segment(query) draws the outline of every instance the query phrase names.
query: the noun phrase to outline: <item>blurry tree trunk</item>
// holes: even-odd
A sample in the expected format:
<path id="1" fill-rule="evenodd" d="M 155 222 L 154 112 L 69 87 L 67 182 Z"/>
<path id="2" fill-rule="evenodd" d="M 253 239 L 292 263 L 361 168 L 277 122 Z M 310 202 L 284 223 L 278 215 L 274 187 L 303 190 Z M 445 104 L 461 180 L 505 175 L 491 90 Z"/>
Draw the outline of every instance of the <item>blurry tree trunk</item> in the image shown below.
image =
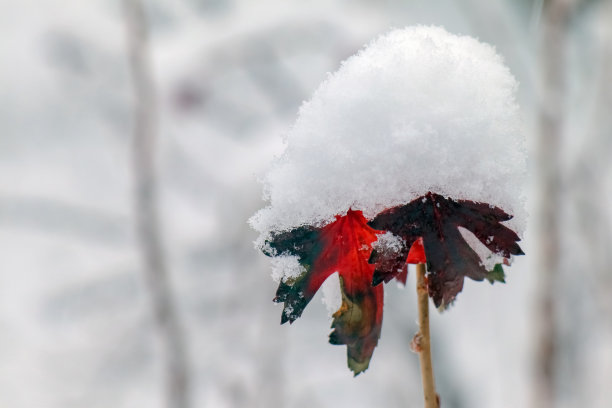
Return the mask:
<path id="1" fill-rule="evenodd" d="M 602 66 L 598 83 L 599 93 L 596 98 L 596 111 L 592 120 L 593 125 L 598 128 L 592 132 L 597 141 L 593 153 L 601 170 L 594 178 L 597 180 L 597 187 L 592 190 L 593 194 L 610 191 L 611 186 L 610 182 L 612 173 L 612 138 L 610 134 L 612 130 L 612 119 L 609 111 L 612 106 L 612 1 L 602 1 L 600 8 L 601 17 L 607 24 L 602 47 L 601 46 Z M 598 297 L 604 313 L 612 316 L 612 273 L 610 269 L 612 262 L 612 216 L 609 210 L 609 202 L 604 201 L 599 203 L 597 214 L 601 216 L 597 234 L 589 234 L 585 231 L 585 242 L 589 242 L 589 248 L 596 248 L 594 256 L 596 260 L 596 279 L 603 284 L 597 285 L 598 291 Z"/>
<path id="2" fill-rule="evenodd" d="M 606 352 L 606 345 L 612 344 L 612 269 L 612 215 L 610 204 L 612 193 L 612 118 L 610 114 L 612 103 L 612 1 L 602 0 L 591 4 L 588 37 L 575 45 L 582 52 L 581 57 L 586 59 L 587 70 L 580 79 L 580 90 L 587 90 L 582 98 L 590 109 L 576 110 L 584 114 L 585 119 L 580 127 L 580 149 L 572 150 L 573 166 L 569 168 L 568 193 L 575 217 L 572 234 L 580 251 L 572 257 L 578 258 L 581 276 L 576 291 L 581 300 L 579 305 L 566 306 L 566 310 L 578 310 L 581 314 L 571 318 L 572 324 L 562 338 L 573 341 L 575 352 L 569 355 L 574 358 L 567 370 L 572 373 L 568 382 L 576 385 L 576 390 L 571 390 L 569 394 L 573 397 L 572 406 L 607 406 L 612 399 L 612 390 L 606 384 L 612 376 L 612 355 Z"/>
<path id="3" fill-rule="evenodd" d="M 539 108 L 539 127 L 537 147 L 537 190 L 538 196 L 536 214 L 536 219 L 539 223 L 537 232 L 538 264 L 537 271 L 539 279 L 537 298 L 535 341 L 536 352 L 534 361 L 536 373 L 533 404 L 533 408 L 551 408 L 555 406 L 555 359 L 557 326 L 556 328 L 555 291 L 559 274 L 560 248 L 560 209 L 563 203 L 561 199 L 561 176 L 560 155 L 564 122 L 564 117 L 567 34 L 572 0 L 545 0 L 542 18 L 542 30 L 540 48 L 541 92 Z"/>
<path id="4" fill-rule="evenodd" d="M 571 189 L 574 207 L 578 217 L 578 230 L 585 249 L 585 267 L 592 275 L 594 284 L 593 291 L 598 295 L 597 300 L 604 314 L 612 315 L 612 274 L 609 269 L 612 264 L 612 220 L 609 201 L 605 199 L 594 199 L 594 197 L 606 197 L 606 192 L 611 191 L 612 161 L 612 138 L 610 134 L 612 127 L 612 118 L 609 113 L 612 102 L 612 1 L 602 1 L 598 4 L 597 13 L 598 17 L 591 24 L 599 24 L 608 26 L 599 34 L 601 38 L 590 38 L 596 46 L 597 58 L 592 59 L 599 67 L 589 79 L 594 83 L 593 108 L 590 113 L 584 135 L 585 142 L 582 150 L 578 153 L 576 163 L 572 171 Z"/>
<path id="5" fill-rule="evenodd" d="M 139 0 L 124 0 L 128 44 L 134 91 L 135 112 L 133 142 L 133 158 L 135 185 L 135 204 L 137 231 L 144 270 L 144 276 L 150 292 L 154 319 L 161 340 L 164 357 L 166 408 L 189 408 L 189 377 L 184 336 L 178 318 L 172 293 L 159 229 L 156 170 L 155 165 L 157 126 L 156 96 L 151 71 L 151 66 L 148 48 L 147 27 L 143 7 Z"/>

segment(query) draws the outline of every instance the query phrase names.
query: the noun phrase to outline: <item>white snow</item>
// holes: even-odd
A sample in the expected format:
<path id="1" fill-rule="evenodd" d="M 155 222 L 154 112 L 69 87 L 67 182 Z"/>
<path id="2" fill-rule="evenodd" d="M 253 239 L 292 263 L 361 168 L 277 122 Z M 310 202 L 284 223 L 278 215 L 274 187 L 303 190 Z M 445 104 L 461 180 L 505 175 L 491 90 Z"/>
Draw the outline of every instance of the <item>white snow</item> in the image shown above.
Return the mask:
<path id="1" fill-rule="evenodd" d="M 272 267 L 272 277 L 275 282 L 286 281 L 286 280 L 299 277 L 304 271 L 305 273 L 305 269 L 299 262 L 299 257 L 292 255 L 278 255 L 280 256 L 275 256 L 271 259 Z"/>
<path id="2" fill-rule="evenodd" d="M 368 219 L 385 209 L 408 202 L 430 191 L 449 197 L 484 202 L 500 207 L 516 217 L 507 224 L 521 235 L 525 227 L 524 192 L 526 169 L 526 155 L 518 107 L 515 101 L 517 82 L 493 47 L 470 37 L 450 34 L 441 27 L 417 26 L 392 31 L 376 39 L 348 60 L 317 89 L 310 101 L 303 104 L 294 127 L 287 134 L 285 151 L 272 165 L 264 179 L 264 196 L 270 204 L 251 218 L 250 223 L 265 238 L 271 231 L 286 230 L 302 225 L 323 225 L 349 209 L 362 210 Z"/>
<path id="3" fill-rule="evenodd" d="M 386 232 L 378 235 L 378 239 L 372 243 L 372 248 L 381 251 L 389 251 L 392 253 L 399 253 L 404 247 L 406 245 L 404 240 L 390 232 Z"/>
<path id="4" fill-rule="evenodd" d="M 340 289 L 340 280 L 337 272 L 329 276 L 321 286 L 322 295 L 322 302 L 325 306 L 330 318 L 334 313 L 340 309 L 342 302 L 342 295 Z"/>

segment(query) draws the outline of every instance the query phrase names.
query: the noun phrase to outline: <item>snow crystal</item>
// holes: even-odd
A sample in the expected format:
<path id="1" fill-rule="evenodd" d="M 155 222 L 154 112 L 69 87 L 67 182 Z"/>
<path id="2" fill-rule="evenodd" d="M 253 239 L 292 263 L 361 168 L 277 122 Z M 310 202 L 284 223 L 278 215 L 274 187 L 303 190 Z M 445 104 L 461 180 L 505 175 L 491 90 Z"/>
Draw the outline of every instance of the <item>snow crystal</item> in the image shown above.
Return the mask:
<path id="1" fill-rule="evenodd" d="M 386 232 L 378 235 L 378 239 L 372 243 L 372 249 L 382 252 L 398 253 L 406 246 L 405 242 L 402 238 L 397 236 L 390 232 Z"/>
<path id="2" fill-rule="evenodd" d="M 270 205 L 251 218 L 250 224 L 265 237 L 272 231 L 289 229 L 304 225 L 323 225 L 349 209 L 362 210 L 368 219 L 385 209 L 408 202 L 430 191 L 448 197 L 489 203 L 502 208 L 516 217 L 506 224 L 521 235 L 525 226 L 524 193 L 526 157 L 518 107 L 515 101 L 517 82 L 493 47 L 470 37 L 453 35 L 439 27 L 418 26 L 392 31 L 380 37 L 349 59 L 317 89 L 312 98 L 301 107 L 297 121 L 287 135 L 285 152 L 273 164 L 264 180 L 264 195 Z"/>
<path id="3" fill-rule="evenodd" d="M 275 282 L 285 281 L 289 279 L 296 278 L 303 274 L 305 272 L 305 268 L 299 263 L 299 257 L 292 255 L 281 255 L 279 256 L 275 256 L 271 259 L 272 267 L 272 277 Z"/>

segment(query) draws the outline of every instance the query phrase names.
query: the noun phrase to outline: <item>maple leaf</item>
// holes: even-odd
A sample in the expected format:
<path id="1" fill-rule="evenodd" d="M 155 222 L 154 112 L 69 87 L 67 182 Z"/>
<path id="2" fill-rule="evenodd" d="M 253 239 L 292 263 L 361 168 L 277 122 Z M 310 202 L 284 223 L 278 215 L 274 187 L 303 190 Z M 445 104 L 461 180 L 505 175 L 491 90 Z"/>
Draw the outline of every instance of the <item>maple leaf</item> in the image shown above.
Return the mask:
<path id="1" fill-rule="evenodd" d="M 342 302 L 341 307 L 333 314 L 332 331 L 329 339 L 331 344 L 346 344 L 348 365 L 356 375 L 366 370 L 379 338 L 382 324 L 383 294 L 382 286 L 372 287 L 374 267 L 368 261 L 371 251 L 371 244 L 376 241 L 380 232 L 369 227 L 361 211 L 349 210 L 345 216 L 337 216 L 335 221 L 321 228 L 305 226 L 288 231 L 272 234 L 267 243 L 265 253 L 270 256 L 285 255 L 296 255 L 305 270 L 299 277 L 281 281 L 274 302 L 284 302 L 281 324 L 294 321 L 299 318 L 307 305 L 325 280 L 334 272 L 338 272 L 341 284 Z"/>
<path id="2" fill-rule="evenodd" d="M 387 254 L 373 254 L 370 261 L 376 264 L 373 283 L 386 282 L 400 273 L 408 259 L 408 248 L 413 248 L 421 238 L 426 258 L 429 295 L 433 300 L 436 307 L 443 308 L 452 302 L 461 290 L 466 276 L 474 280 L 504 281 L 502 265 L 496 265 L 493 271 L 487 271 L 479 257 L 464 239 L 458 228 L 462 227 L 470 231 L 491 251 L 506 258 L 511 256 L 524 254 L 517 242 L 520 240 L 517 234 L 501 223 L 513 217 L 501 209 L 485 203 L 474 202 L 469 200 L 455 200 L 430 192 L 405 205 L 394 207 L 383 212 L 370 221 L 369 225 L 376 229 L 390 231 L 404 240 L 404 246 L 393 255 Z"/>

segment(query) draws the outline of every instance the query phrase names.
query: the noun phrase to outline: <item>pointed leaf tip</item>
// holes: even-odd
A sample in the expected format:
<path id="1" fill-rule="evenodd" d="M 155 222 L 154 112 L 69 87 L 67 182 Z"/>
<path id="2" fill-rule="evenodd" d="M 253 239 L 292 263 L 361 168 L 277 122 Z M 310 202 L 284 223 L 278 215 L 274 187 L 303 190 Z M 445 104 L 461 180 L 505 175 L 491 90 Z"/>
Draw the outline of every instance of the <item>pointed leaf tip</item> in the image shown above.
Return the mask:
<path id="1" fill-rule="evenodd" d="M 372 285 L 372 286 L 376 286 L 380 284 L 384 281 L 384 275 L 376 272 L 373 274 Z"/>
<path id="2" fill-rule="evenodd" d="M 356 377 L 367 370 L 369 367 L 369 360 L 366 362 L 359 362 L 350 358 L 348 360 L 348 365 L 349 369 L 353 372 L 353 377 Z"/>
<path id="3" fill-rule="evenodd" d="M 506 283 L 505 278 L 505 273 L 501 264 L 497 263 L 494 267 L 492 271 L 488 272 L 486 279 L 492 284 L 496 282 Z"/>

